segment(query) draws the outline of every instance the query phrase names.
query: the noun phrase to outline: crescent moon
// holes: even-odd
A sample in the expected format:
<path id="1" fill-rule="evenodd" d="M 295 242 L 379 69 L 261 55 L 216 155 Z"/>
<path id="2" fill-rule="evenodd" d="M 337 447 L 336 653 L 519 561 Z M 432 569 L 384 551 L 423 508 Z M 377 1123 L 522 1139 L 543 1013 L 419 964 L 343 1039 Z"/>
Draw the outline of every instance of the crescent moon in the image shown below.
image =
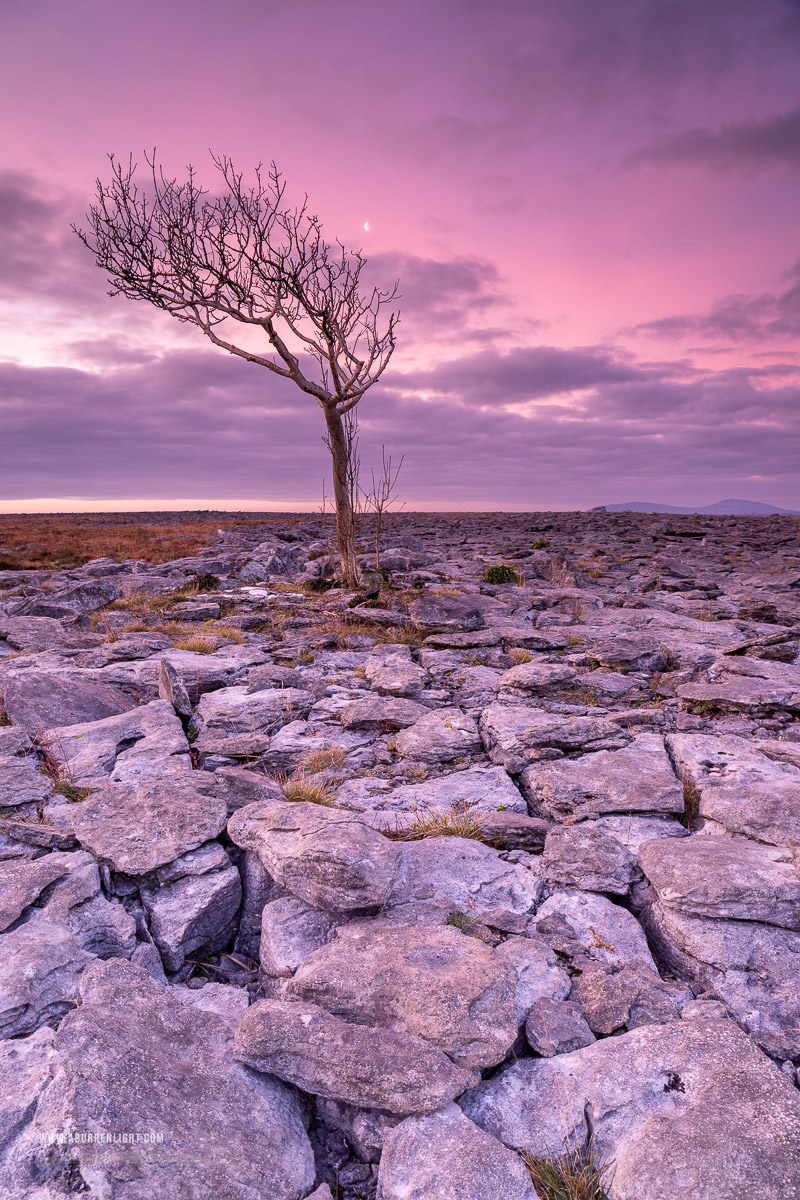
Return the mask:
<path id="1" fill-rule="evenodd" d="M 365 231 L 369 232 L 370 228 L 369 221 L 366 221 L 363 227 Z"/>

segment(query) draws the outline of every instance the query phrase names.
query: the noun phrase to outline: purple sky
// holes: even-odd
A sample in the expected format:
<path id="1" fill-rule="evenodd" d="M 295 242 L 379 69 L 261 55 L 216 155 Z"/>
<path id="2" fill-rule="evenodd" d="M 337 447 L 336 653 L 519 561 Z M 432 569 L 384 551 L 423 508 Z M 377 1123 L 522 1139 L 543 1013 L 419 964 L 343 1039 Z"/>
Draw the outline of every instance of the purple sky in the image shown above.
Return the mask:
<path id="1" fill-rule="evenodd" d="M 735 495 L 800 509 L 800 0 L 393 0 L 283 0 L 142 0 L 126 5 L 97 0 L 28 0 L 0 6 L 4 140 L 0 173 L 0 508 L 104 506 L 317 506 L 327 465 L 320 410 L 289 383 L 212 348 L 200 334 L 142 303 L 108 298 L 105 278 L 68 228 L 92 200 L 95 176 L 108 176 L 107 156 L 156 147 L 168 170 L 179 175 L 190 161 L 211 184 L 210 147 L 245 169 L 274 159 L 296 198 L 306 191 L 329 236 L 363 248 L 378 278 L 401 282 L 399 345 L 390 370 L 360 404 L 362 461 L 369 466 L 385 443 L 396 459 L 406 455 L 399 489 L 409 508 L 577 508 L 634 498 L 699 505 Z"/>

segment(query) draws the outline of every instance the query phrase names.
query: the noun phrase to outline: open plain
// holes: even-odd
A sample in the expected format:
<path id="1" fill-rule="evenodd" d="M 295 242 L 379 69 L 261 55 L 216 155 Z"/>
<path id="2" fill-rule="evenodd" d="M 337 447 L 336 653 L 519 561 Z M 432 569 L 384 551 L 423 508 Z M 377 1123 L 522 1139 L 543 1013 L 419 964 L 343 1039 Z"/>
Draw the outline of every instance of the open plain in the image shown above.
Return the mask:
<path id="1" fill-rule="evenodd" d="M 318 514 L 151 514 L 116 542 L 129 516 L 95 521 L 87 551 L 72 519 L 48 518 L 50 534 L 0 522 L 0 1190 L 3 1200 L 331 1200 L 550 1200 L 540 1175 L 547 1158 L 593 1156 L 609 1200 L 794 1200 L 800 1193 L 800 519 L 592 513 L 393 514 L 377 547 L 373 525 L 362 525 L 360 593 L 332 586 L 331 530 Z"/>

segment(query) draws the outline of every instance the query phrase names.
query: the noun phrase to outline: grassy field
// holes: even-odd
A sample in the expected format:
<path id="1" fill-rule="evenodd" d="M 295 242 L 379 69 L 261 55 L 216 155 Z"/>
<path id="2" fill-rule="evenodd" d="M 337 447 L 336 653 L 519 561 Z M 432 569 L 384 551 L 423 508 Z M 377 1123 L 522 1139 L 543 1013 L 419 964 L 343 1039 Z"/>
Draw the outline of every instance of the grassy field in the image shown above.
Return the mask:
<path id="1" fill-rule="evenodd" d="M 274 522 L 284 526 L 293 519 L 309 519 L 296 514 L 208 513 L 161 512 L 153 513 L 21 515 L 0 515 L 0 570 L 18 570 L 78 567 L 91 560 L 106 557 L 116 560 L 137 559 L 156 564 L 178 557 L 194 554 L 209 544 L 217 530 L 246 525 L 268 527 Z"/>

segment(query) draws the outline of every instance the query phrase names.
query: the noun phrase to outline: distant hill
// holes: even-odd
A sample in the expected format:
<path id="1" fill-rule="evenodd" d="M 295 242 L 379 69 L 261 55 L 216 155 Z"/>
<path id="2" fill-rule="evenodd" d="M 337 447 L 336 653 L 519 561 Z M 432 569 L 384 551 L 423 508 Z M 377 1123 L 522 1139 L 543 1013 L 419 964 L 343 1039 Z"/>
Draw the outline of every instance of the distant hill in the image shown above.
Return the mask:
<path id="1" fill-rule="evenodd" d="M 790 510 L 759 502 L 737 499 L 728 499 L 703 507 L 688 507 L 667 505 L 650 502 L 631 502 L 603 505 L 607 512 L 626 512 L 711 515 L 800 515 L 799 510 Z"/>

